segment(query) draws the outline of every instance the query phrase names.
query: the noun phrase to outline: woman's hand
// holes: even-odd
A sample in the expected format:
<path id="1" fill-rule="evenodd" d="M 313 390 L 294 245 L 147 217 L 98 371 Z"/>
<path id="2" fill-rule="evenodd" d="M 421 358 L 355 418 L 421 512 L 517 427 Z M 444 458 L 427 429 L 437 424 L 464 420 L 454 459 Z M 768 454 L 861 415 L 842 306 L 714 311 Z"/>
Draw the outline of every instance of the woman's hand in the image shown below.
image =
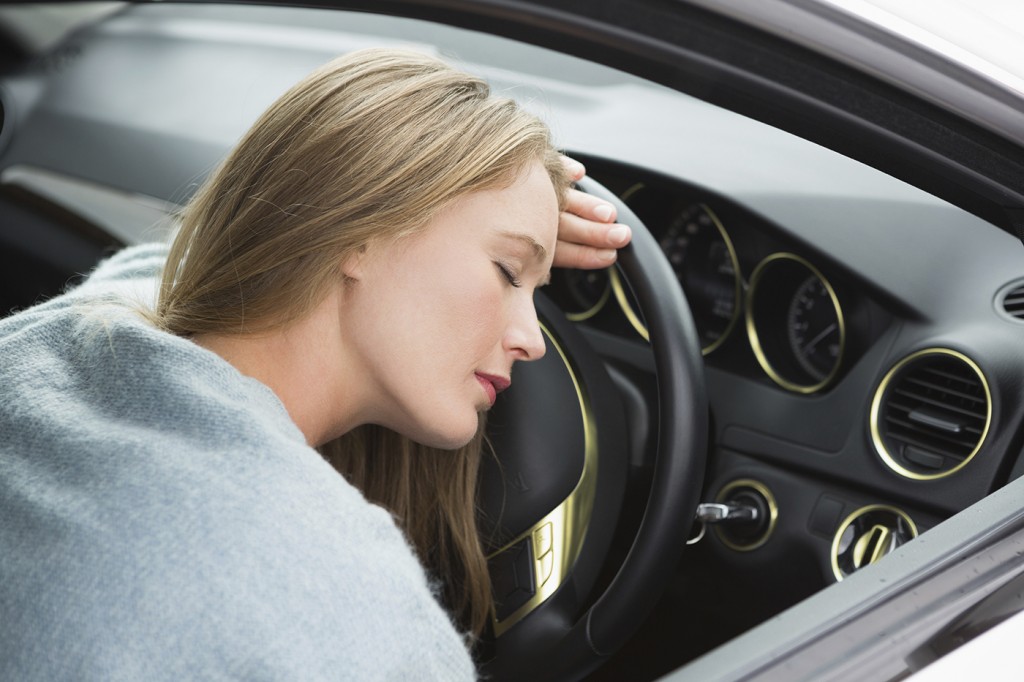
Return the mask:
<path id="1" fill-rule="evenodd" d="M 575 189 L 570 189 L 566 209 L 560 215 L 557 244 L 553 262 L 553 266 L 587 269 L 596 269 L 610 266 L 615 262 L 618 248 L 625 246 L 631 240 L 631 232 L 628 226 L 615 223 L 616 213 L 614 207 L 602 200 Z M 585 167 L 575 160 L 563 156 L 563 161 L 573 180 L 580 180 L 585 174 Z"/>

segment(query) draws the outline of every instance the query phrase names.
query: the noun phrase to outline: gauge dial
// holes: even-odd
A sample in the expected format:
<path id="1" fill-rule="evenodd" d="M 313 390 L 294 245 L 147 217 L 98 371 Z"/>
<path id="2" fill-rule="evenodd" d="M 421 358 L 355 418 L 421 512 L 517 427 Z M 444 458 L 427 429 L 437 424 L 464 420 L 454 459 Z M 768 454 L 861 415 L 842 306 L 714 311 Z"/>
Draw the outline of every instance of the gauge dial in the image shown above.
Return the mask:
<path id="1" fill-rule="evenodd" d="M 594 316 L 604 305 L 609 298 L 610 290 L 610 283 L 607 269 L 593 270 L 566 269 L 562 271 L 561 277 L 567 296 L 562 297 L 567 299 L 565 307 L 567 319 L 578 322 L 586 320 Z"/>
<path id="2" fill-rule="evenodd" d="M 800 284 L 790 302 L 787 318 L 787 330 L 791 350 L 800 367 L 816 381 L 823 381 L 838 364 L 841 346 L 841 324 L 835 306 L 824 281 L 812 274 Z"/>
<path id="3" fill-rule="evenodd" d="M 752 348 L 759 363 L 769 377 L 783 388 L 800 393 L 812 393 L 825 387 L 839 372 L 845 343 L 845 324 L 838 298 L 832 286 L 820 271 L 803 258 L 789 253 L 777 253 L 766 258 L 756 267 L 751 277 L 746 309 L 747 328 Z"/>
<path id="4" fill-rule="evenodd" d="M 668 226 L 659 242 L 673 268 L 687 298 L 701 341 L 704 354 L 710 353 L 722 343 L 735 325 L 739 313 L 741 289 L 738 261 L 730 238 L 716 215 L 705 204 L 693 204 L 684 209 Z"/>

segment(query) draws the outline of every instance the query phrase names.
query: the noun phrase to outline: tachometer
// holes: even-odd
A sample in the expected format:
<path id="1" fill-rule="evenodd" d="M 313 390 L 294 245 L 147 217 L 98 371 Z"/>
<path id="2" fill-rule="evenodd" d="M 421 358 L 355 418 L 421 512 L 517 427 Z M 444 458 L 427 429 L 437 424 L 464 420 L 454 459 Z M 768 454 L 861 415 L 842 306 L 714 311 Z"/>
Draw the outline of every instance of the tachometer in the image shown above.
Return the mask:
<path id="1" fill-rule="evenodd" d="M 661 246 L 672 266 L 688 300 L 701 341 L 704 354 L 708 354 L 722 343 L 735 325 L 740 312 L 741 283 L 737 257 L 728 234 L 718 218 L 710 208 L 703 204 L 694 204 L 683 209 L 668 226 L 660 240 Z"/>

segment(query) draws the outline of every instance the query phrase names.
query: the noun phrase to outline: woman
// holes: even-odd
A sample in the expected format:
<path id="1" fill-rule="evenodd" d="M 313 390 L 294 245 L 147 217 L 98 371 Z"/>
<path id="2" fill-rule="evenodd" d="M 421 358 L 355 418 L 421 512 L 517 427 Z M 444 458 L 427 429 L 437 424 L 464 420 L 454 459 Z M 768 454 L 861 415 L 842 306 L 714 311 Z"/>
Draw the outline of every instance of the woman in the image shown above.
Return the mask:
<path id="1" fill-rule="evenodd" d="M 544 351 L 532 302 L 533 290 L 545 282 L 552 264 L 606 266 L 627 237 L 607 206 L 566 189 L 581 171 L 557 156 L 544 126 L 511 102 L 490 96 L 483 82 L 417 53 L 370 49 L 327 64 L 291 89 L 262 116 L 190 204 L 170 252 L 155 246 L 131 248 L 105 263 L 79 288 L 0 323 L 0 352 L 4 353 L 0 501 L 0 676 L 6 679 L 239 677 L 466 679 L 474 675 L 460 632 L 480 633 L 490 610 L 490 591 L 473 515 L 476 468 L 480 454 L 479 417 L 509 383 L 513 362 L 538 358 Z M 162 268 L 159 296 L 153 309 L 131 303 Z"/>

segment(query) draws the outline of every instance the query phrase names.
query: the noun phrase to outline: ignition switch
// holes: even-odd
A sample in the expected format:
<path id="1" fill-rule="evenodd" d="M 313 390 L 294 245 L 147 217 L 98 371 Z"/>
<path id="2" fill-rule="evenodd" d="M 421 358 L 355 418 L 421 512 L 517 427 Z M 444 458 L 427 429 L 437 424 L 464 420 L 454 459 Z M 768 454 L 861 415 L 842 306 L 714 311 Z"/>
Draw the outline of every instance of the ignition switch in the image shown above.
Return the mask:
<path id="1" fill-rule="evenodd" d="M 697 521 L 711 525 L 721 541 L 727 546 L 737 551 L 750 551 L 764 544 L 774 529 L 778 513 L 774 497 L 769 489 L 760 482 L 750 479 L 741 479 L 728 484 L 716 495 L 716 502 L 699 504 L 697 511 Z"/>

